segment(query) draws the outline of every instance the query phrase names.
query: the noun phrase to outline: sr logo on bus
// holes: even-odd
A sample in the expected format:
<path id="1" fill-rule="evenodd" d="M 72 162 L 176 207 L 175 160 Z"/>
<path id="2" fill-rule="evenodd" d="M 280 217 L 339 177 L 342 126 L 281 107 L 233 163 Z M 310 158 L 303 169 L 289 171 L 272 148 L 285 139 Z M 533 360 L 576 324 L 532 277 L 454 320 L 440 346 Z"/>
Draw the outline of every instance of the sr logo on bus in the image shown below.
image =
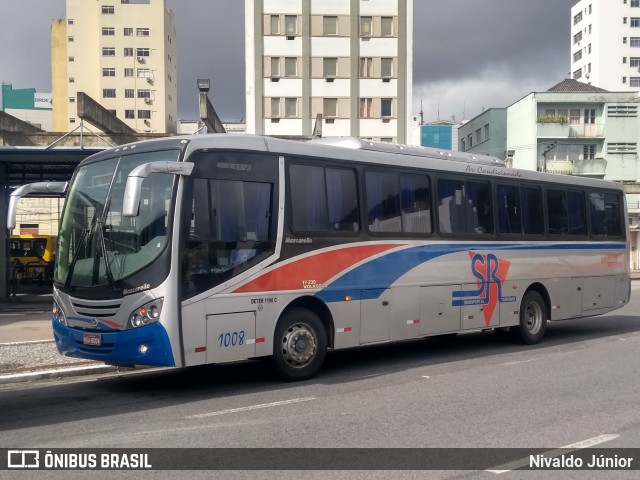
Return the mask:
<path id="1" fill-rule="evenodd" d="M 502 292 L 502 288 L 506 279 L 511 262 L 499 258 L 493 254 L 480 254 L 476 252 L 469 252 L 471 263 L 471 272 L 477 280 L 477 290 L 457 291 L 452 292 L 452 306 L 486 305 L 483 309 L 485 324 L 489 326 L 496 306 L 498 302 L 516 302 L 516 296 L 503 296 Z"/>

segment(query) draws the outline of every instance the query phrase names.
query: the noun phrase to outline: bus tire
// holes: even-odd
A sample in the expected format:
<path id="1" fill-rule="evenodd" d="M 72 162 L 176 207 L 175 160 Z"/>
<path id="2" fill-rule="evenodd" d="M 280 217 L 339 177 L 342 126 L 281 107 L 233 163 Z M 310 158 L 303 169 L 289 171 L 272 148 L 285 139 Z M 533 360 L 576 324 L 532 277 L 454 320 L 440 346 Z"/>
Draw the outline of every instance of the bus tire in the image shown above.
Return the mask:
<path id="1" fill-rule="evenodd" d="M 547 310 L 545 302 L 543 298 L 538 292 L 532 290 L 525 293 L 522 299 L 520 309 L 520 321 L 518 326 L 511 327 L 511 331 L 517 341 L 529 345 L 539 343 L 542 339 L 546 331 L 547 321 Z"/>
<path id="2" fill-rule="evenodd" d="M 327 346 L 327 332 L 322 322 L 314 312 L 303 308 L 293 308 L 285 313 L 278 322 L 275 331 L 272 361 L 276 373 L 285 381 L 297 381 L 309 379 L 315 375 L 321 367 L 326 356 Z"/>

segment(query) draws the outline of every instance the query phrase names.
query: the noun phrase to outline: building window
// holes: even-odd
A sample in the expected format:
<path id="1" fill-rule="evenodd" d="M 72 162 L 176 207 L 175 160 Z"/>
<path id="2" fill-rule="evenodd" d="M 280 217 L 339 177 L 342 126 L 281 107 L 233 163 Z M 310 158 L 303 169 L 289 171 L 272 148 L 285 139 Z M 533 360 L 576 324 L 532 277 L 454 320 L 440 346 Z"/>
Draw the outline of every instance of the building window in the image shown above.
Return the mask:
<path id="1" fill-rule="evenodd" d="M 391 117 L 392 115 L 392 99 L 390 98 L 382 98 L 381 101 L 381 117 Z"/>
<path id="2" fill-rule="evenodd" d="M 580 109 L 570 109 L 569 114 L 569 124 L 572 125 L 579 125 L 581 121 L 581 113 Z"/>
<path id="3" fill-rule="evenodd" d="M 629 77 L 629 86 L 632 87 L 640 87 L 640 77 Z"/>
<path id="4" fill-rule="evenodd" d="M 125 47 L 124 50 L 124 56 L 127 57 L 133 57 L 134 55 L 134 50 L 133 48 Z"/>
<path id="5" fill-rule="evenodd" d="M 285 98 L 285 117 L 286 117 L 290 118 L 297 117 L 297 98 Z"/>
<path id="6" fill-rule="evenodd" d="M 75 97 L 69 97 L 69 103 L 75 103 L 76 100 Z"/>
<path id="7" fill-rule="evenodd" d="M 134 89 L 125 89 L 125 98 L 134 98 Z"/>
<path id="8" fill-rule="evenodd" d="M 280 34 L 280 16 L 278 15 L 271 15 L 270 18 L 271 35 L 276 35 Z"/>
<path id="9" fill-rule="evenodd" d="M 393 58 L 381 58 L 381 74 L 382 78 L 388 78 L 393 77 Z"/>
<path id="10" fill-rule="evenodd" d="M 75 60 L 74 56 L 69 56 L 68 59 L 69 62 L 74 62 Z"/>
<path id="11" fill-rule="evenodd" d="M 337 102 L 338 104 L 337 98 L 323 98 L 323 116 L 326 118 L 333 118 L 338 116 L 337 108 Z"/>
<path id="12" fill-rule="evenodd" d="M 323 58 L 323 76 L 326 78 L 332 78 L 337 76 L 337 70 L 338 58 Z"/>
<path id="13" fill-rule="evenodd" d="M 273 77 L 279 77 L 280 75 L 280 58 L 278 57 L 271 57 L 270 61 L 271 69 L 270 76 Z"/>
<path id="14" fill-rule="evenodd" d="M 630 22 L 630 26 L 634 28 L 636 28 L 640 27 L 640 17 L 632 17 Z"/>
<path id="15" fill-rule="evenodd" d="M 273 97 L 270 102 L 271 104 L 271 117 L 273 118 L 277 118 L 281 116 L 280 111 L 280 107 L 281 99 L 278 97 Z"/>
<path id="16" fill-rule="evenodd" d="M 360 118 L 372 118 L 372 105 L 373 101 L 372 98 L 361 98 L 359 104 L 359 114 Z"/>
<path id="17" fill-rule="evenodd" d="M 135 111 L 133 110 L 125 110 L 125 119 L 135 119 Z"/>
<path id="18" fill-rule="evenodd" d="M 115 29 L 112 27 L 102 27 L 102 36 L 114 36 L 115 34 Z"/>
<path id="19" fill-rule="evenodd" d="M 105 77 L 115 77 L 116 75 L 116 69 L 114 68 L 103 68 L 102 71 L 102 76 Z"/>
<path id="20" fill-rule="evenodd" d="M 640 67 L 640 57 L 630 57 L 629 61 L 629 65 L 632 67 Z"/>
<path id="21" fill-rule="evenodd" d="M 577 80 L 581 78 L 582 78 L 582 69 L 578 69 L 573 72 L 573 78 Z"/>
<path id="22" fill-rule="evenodd" d="M 139 57 L 149 57 L 150 55 L 150 49 L 148 48 L 137 48 L 136 51 L 136 56 Z"/>
<path id="23" fill-rule="evenodd" d="M 138 110 L 138 118 L 141 119 L 150 119 L 151 117 L 151 111 L 149 110 Z"/>
<path id="24" fill-rule="evenodd" d="M 132 68 L 124 68 L 124 77 L 133 77 L 134 75 L 134 69 Z"/>
<path id="25" fill-rule="evenodd" d="M 75 82 L 75 78 L 73 77 L 69 77 L 69 83 L 73 83 Z"/>
<path id="26" fill-rule="evenodd" d="M 575 25 L 579 23 L 582 19 L 582 12 L 580 12 L 574 16 L 573 19 L 573 24 Z"/>
<path id="27" fill-rule="evenodd" d="M 295 35 L 297 32 L 297 16 L 291 15 L 285 15 L 285 34 L 288 35 Z"/>
<path id="28" fill-rule="evenodd" d="M 368 37 L 372 36 L 372 17 L 368 16 L 364 16 L 360 18 L 360 36 L 364 37 Z"/>
<path id="29" fill-rule="evenodd" d="M 594 159 L 595 157 L 595 145 L 584 145 L 583 148 L 583 159 L 587 160 L 588 159 Z"/>
<path id="30" fill-rule="evenodd" d="M 484 127 L 484 136 L 485 140 L 487 140 L 491 137 L 490 136 L 489 124 L 485 124 Z"/>
<path id="31" fill-rule="evenodd" d="M 640 0 L 631 0 L 630 5 L 630 7 L 640 7 Z"/>
<path id="32" fill-rule="evenodd" d="M 469 134 L 467 137 L 468 144 L 468 148 L 472 148 L 473 146 L 473 138 L 472 134 Z"/>
<path id="33" fill-rule="evenodd" d="M 482 139 L 481 133 L 481 129 L 476 129 L 475 133 L 476 135 L 476 142 L 477 144 L 481 143 Z"/>
<path id="34" fill-rule="evenodd" d="M 72 125 L 73 124 L 76 122 L 76 119 L 72 117 L 72 118 L 69 119 L 69 121 Z"/>
<path id="35" fill-rule="evenodd" d="M 151 77 L 151 73 L 149 69 L 145 69 L 142 68 L 138 69 L 137 70 L 137 78 L 149 78 Z"/>
<path id="36" fill-rule="evenodd" d="M 145 99 L 146 98 L 151 98 L 151 91 L 147 89 L 139 89 L 137 92 L 137 98 Z"/>
<path id="37" fill-rule="evenodd" d="M 125 27 L 124 30 L 124 36 L 133 36 L 134 30 L 133 28 L 129 27 Z"/>
<path id="38" fill-rule="evenodd" d="M 116 98 L 116 90 L 114 89 L 108 88 L 110 89 L 103 89 L 103 98 Z"/>
<path id="39" fill-rule="evenodd" d="M 101 13 L 104 14 L 115 14 L 115 7 L 112 5 L 103 5 L 101 8 Z"/>
<path id="40" fill-rule="evenodd" d="M 576 44 L 580 42 L 582 38 L 582 31 L 579 32 L 573 36 L 573 44 Z"/>
<path id="41" fill-rule="evenodd" d="M 111 47 L 104 47 L 106 48 L 102 48 L 102 55 L 105 56 L 115 56 L 115 48 Z"/>
<path id="42" fill-rule="evenodd" d="M 465 138 L 462 138 L 461 141 L 461 151 L 465 151 L 466 149 L 466 145 Z"/>
<path id="43" fill-rule="evenodd" d="M 579 61 L 582 57 L 582 50 L 579 50 L 573 54 L 573 62 Z"/>
<path id="44" fill-rule="evenodd" d="M 338 34 L 338 16 L 323 16 L 323 35 L 329 36 Z"/>
<path id="45" fill-rule="evenodd" d="M 69 36 L 68 38 L 68 42 L 74 42 L 74 38 L 73 36 Z"/>
<path id="46" fill-rule="evenodd" d="M 389 37 L 394 35 L 393 28 L 393 17 L 382 17 L 381 20 L 381 36 L 385 37 Z"/>
<path id="47" fill-rule="evenodd" d="M 584 123 L 587 124 L 595 124 L 595 119 L 596 115 L 595 113 L 595 109 L 585 109 L 584 112 Z"/>
<path id="48" fill-rule="evenodd" d="M 296 77 L 297 75 L 297 58 L 295 57 L 286 57 L 285 60 L 285 77 Z"/>
<path id="49" fill-rule="evenodd" d="M 623 17 L 623 24 L 627 24 L 627 17 Z"/>
<path id="50" fill-rule="evenodd" d="M 141 37 L 146 37 L 150 36 L 150 29 L 148 28 L 136 28 L 136 36 Z"/>
<path id="51" fill-rule="evenodd" d="M 67 21 L 68 25 L 73 25 L 74 23 L 74 19 L 68 19 Z"/>
<path id="52" fill-rule="evenodd" d="M 640 47 L 640 37 L 631 37 L 630 40 L 630 46 L 633 47 Z"/>
<path id="53" fill-rule="evenodd" d="M 363 78 L 371 78 L 372 76 L 372 69 L 373 59 L 369 57 L 365 57 L 360 59 L 360 77 Z"/>

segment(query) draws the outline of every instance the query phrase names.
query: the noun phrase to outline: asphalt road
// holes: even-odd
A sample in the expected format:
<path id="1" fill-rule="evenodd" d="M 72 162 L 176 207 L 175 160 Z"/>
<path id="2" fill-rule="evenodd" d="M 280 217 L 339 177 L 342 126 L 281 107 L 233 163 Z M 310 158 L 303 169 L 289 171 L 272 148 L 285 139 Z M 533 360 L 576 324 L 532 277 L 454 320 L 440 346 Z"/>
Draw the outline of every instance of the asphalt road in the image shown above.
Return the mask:
<path id="1" fill-rule="evenodd" d="M 583 441 L 610 448 L 640 447 L 640 283 L 634 282 L 631 304 L 605 316 L 549 324 L 545 341 L 536 347 L 506 344 L 490 333 L 465 334 L 449 340 L 431 339 L 331 353 L 323 371 L 312 381 L 291 384 L 279 383 L 264 361 L 176 370 L 108 375 L 0 386 L 0 448 L 82 448 L 239 447 L 365 448 L 370 447 L 419 448 L 555 448 L 576 445 Z M 441 471 L 367 472 L 357 471 L 335 472 L 193 472 L 188 478 L 497 478 L 533 478 L 531 472 Z M 638 478 L 637 472 L 536 471 L 534 478 Z M 174 471 L 140 472 L 135 478 L 176 478 Z M 38 473 L 0 471 L 1 478 L 30 478 Z M 47 478 L 80 478 L 81 472 L 46 472 Z M 92 477 L 127 478 L 126 472 L 92 472 Z"/>

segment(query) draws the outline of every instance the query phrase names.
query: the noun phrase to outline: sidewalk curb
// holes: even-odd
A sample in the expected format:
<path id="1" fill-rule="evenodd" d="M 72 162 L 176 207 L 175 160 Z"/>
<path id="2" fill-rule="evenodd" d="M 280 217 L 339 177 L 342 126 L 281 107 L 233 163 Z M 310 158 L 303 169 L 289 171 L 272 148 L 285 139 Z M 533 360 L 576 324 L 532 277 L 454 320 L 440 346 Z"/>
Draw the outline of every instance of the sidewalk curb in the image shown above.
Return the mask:
<path id="1" fill-rule="evenodd" d="M 0 374 L 0 384 L 21 383 L 37 380 L 50 379 L 55 379 L 80 376 L 85 375 L 117 372 L 119 367 L 108 365 L 87 365 L 85 366 L 50 368 L 26 372 L 6 374 L 7 375 Z"/>

